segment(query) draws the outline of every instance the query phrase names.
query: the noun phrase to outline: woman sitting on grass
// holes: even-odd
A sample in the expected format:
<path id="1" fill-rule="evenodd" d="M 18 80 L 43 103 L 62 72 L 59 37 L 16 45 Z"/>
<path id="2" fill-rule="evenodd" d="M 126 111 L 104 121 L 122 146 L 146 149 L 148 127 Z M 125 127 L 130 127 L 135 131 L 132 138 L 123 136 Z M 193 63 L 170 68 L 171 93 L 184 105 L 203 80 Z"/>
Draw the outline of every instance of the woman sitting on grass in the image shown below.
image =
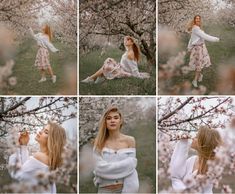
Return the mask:
<path id="1" fill-rule="evenodd" d="M 111 80 L 115 78 L 131 77 L 135 77 L 143 79 L 145 78 L 149 78 L 151 76 L 147 73 L 140 73 L 138 67 L 137 62 L 139 62 L 140 58 L 140 52 L 139 48 L 132 37 L 126 36 L 124 39 L 124 43 L 126 50 L 126 51 L 122 56 L 121 61 L 122 62 L 118 63 L 114 60 L 115 59 L 109 58 L 106 59 L 103 65 L 97 72 L 83 80 L 81 81 L 84 83 L 98 83 L 107 79 Z"/>

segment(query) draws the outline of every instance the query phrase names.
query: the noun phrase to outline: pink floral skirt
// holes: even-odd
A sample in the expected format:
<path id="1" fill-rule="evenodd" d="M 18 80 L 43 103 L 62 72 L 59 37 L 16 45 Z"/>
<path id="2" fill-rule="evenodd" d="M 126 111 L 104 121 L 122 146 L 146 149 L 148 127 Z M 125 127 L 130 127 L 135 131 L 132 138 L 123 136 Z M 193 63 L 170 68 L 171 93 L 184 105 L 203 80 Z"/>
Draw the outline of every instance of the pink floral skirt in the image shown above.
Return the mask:
<path id="1" fill-rule="evenodd" d="M 208 53 L 208 51 L 205 44 L 201 44 L 199 45 L 195 45 L 191 50 L 190 60 L 189 65 L 190 69 L 194 71 L 201 71 L 203 68 L 208 67 L 211 65 L 210 57 Z"/>
<path id="2" fill-rule="evenodd" d="M 121 64 L 116 62 L 115 60 L 111 58 L 107 58 L 104 63 L 102 67 L 103 73 L 103 74 L 105 78 L 110 80 L 116 78 L 129 77 L 132 75 L 129 73 L 124 71 Z"/>
<path id="3" fill-rule="evenodd" d="M 45 70 L 46 69 L 49 67 L 50 67 L 49 58 L 49 53 L 48 49 L 47 49 L 43 47 L 39 47 L 38 51 L 37 52 L 35 63 L 35 66 L 39 69 Z"/>

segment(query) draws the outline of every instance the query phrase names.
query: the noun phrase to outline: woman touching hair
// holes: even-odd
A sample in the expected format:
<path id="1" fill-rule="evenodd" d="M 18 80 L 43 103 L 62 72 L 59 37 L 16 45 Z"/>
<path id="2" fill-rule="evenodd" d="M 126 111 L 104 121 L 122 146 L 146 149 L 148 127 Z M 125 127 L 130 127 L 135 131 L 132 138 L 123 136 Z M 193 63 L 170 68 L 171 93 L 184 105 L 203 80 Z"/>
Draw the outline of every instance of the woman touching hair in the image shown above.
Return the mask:
<path id="1" fill-rule="evenodd" d="M 9 169 L 11 177 L 20 181 L 24 181 L 31 184 L 37 188 L 38 182 L 37 175 L 40 173 L 47 173 L 51 171 L 55 170 L 62 165 L 62 154 L 64 150 L 64 147 L 66 143 L 66 136 L 65 129 L 56 123 L 49 121 L 47 125 L 37 134 L 35 140 L 39 143 L 40 149 L 39 151 L 35 153 L 31 156 L 29 156 L 29 152 L 27 148 L 27 145 L 29 141 L 29 133 L 25 132 L 21 133 L 19 139 L 19 146 L 16 153 L 12 154 L 9 159 L 9 166 L 17 166 L 18 169 L 16 170 Z M 49 186 L 42 192 L 44 193 L 56 193 L 56 188 L 55 183 L 47 185 Z"/>
<path id="2" fill-rule="evenodd" d="M 208 168 L 208 161 L 216 159 L 215 156 L 215 150 L 218 146 L 222 145 L 222 140 L 220 135 L 218 131 L 214 129 L 209 128 L 205 126 L 201 126 L 198 131 L 196 138 L 193 139 L 191 145 L 188 139 L 182 139 L 178 141 L 175 147 L 173 154 L 171 158 L 170 167 L 170 172 L 171 176 L 172 186 L 174 190 L 179 192 L 183 191 L 187 189 L 187 181 L 190 180 L 195 179 L 197 175 L 206 175 Z M 212 189 L 214 184 L 209 182 L 202 185 L 200 193 L 213 193 Z M 188 154 L 190 146 L 193 149 L 197 151 L 197 155 L 192 156 L 188 158 Z"/>
<path id="3" fill-rule="evenodd" d="M 98 188 L 98 193 L 138 193 L 139 184 L 138 175 L 136 169 L 137 164 L 135 144 L 135 139 L 130 136 L 124 135 L 120 130 L 123 124 L 123 117 L 118 108 L 113 106 L 108 109 L 101 118 L 99 128 L 98 134 L 95 140 L 94 147 L 94 157 L 95 161 L 94 176 L 94 183 Z"/>

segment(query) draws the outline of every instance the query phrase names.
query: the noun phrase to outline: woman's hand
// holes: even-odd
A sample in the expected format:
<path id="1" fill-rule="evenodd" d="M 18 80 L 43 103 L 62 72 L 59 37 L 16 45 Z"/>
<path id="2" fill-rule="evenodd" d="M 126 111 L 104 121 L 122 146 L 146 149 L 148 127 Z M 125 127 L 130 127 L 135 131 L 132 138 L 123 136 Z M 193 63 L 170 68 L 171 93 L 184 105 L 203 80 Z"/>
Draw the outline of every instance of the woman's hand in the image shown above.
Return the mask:
<path id="1" fill-rule="evenodd" d="M 20 133 L 19 142 L 20 145 L 27 145 L 29 141 L 30 137 L 29 139 L 29 132 L 27 131 L 22 132 Z"/>

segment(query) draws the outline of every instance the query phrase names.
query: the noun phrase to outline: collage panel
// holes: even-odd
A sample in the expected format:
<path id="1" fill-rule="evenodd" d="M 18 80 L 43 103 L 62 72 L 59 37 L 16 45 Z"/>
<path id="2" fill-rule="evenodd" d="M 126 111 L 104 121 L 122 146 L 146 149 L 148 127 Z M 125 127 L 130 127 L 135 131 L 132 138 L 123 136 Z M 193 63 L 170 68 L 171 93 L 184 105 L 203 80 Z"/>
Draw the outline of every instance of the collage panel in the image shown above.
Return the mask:
<path id="1" fill-rule="evenodd" d="M 156 95 L 156 1 L 150 0 L 139 1 L 133 0 L 114 0 L 84 1 L 79 1 L 79 93 L 82 95 Z"/>
<path id="2" fill-rule="evenodd" d="M 156 193 L 156 97 L 80 97 L 79 100 L 79 193 Z"/>
<path id="3" fill-rule="evenodd" d="M 235 1 L 219 0 L 220 1 L 209 0 L 202 0 L 180 1 L 174 0 L 172 1 L 158 0 L 158 7 L 159 51 L 158 56 L 158 90 L 160 95 L 234 95 L 235 88 L 234 81 L 235 64 L 234 61 L 234 37 L 235 33 L 234 28 L 234 19 Z"/>
<path id="4" fill-rule="evenodd" d="M 234 171 L 235 157 L 235 149 L 234 145 L 235 139 L 235 97 L 159 97 L 158 100 L 158 193 L 232 193 L 235 189 L 234 183 L 235 177 Z"/>
<path id="5" fill-rule="evenodd" d="M 8 1 L 1 1 L 0 24 L 0 95 L 76 95 L 77 93 L 77 0 L 64 0 L 58 1 L 36 0 L 19 0 L 15 1 L 12 0 Z"/>
<path id="6" fill-rule="evenodd" d="M 0 100 L 0 186 L 0 193 L 77 193 L 77 97 L 1 97 Z"/>

